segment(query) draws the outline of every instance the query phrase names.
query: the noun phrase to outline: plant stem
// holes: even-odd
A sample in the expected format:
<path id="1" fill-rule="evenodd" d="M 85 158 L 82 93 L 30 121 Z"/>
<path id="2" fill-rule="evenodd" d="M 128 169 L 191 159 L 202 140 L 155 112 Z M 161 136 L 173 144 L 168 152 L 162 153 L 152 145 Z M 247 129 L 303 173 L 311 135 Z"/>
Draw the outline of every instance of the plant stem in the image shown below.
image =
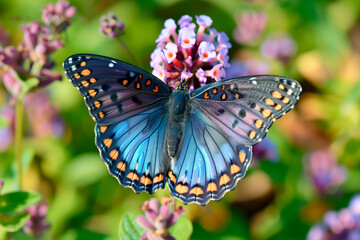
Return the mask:
<path id="1" fill-rule="evenodd" d="M 139 64 L 138 63 L 135 57 L 129 48 L 123 40 L 119 37 L 117 38 L 120 43 L 129 55 L 133 60 L 135 64 Z"/>
<path id="2" fill-rule="evenodd" d="M 22 174 L 22 151 L 23 123 L 23 99 L 24 98 L 20 97 L 17 100 L 16 104 L 15 129 L 15 155 L 17 166 L 17 173 L 18 177 L 19 189 L 21 190 L 23 189 Z"/>

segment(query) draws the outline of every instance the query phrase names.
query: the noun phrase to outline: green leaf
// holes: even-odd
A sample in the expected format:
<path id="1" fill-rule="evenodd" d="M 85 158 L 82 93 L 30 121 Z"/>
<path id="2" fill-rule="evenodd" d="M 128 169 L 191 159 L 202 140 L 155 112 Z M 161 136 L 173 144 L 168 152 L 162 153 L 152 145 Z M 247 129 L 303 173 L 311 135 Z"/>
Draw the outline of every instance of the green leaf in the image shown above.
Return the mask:
<path id="1" fill-rule="evenodd" d="M 140 239 L 143 233 L 145 232 L 143 228 L 137 223 L 136 218 L 134 215 L 130 214 L 125 214 L 120 223 L 119 235 L 120 239 L 121 240 L 136 240 Z"/>
<path id="2" fill-rule="evenodd" d="M 1 196 L 0 199 L 0 213 L 9 213 L 22 211 L 26 209 L 28 207 L 35 204 L 40 201 L 42 197 L 41 194 L 34 192 L 11 192 L 13 193 L 8 193 Z"/>
<path id="3" fill-rule="evenodd" d="M 178 221 L 169 229 L 170 233 L 175 239 L 180 240 L 186 240 L 190 239 L 191 233 L 192 235 L 193 227 L 191 221 L 184 215 L 180 215 Z"/>
<path id="4" fill-rule="evenodd" d="M 13 233 L 13 240 L 35 240 L 35 238 L 30 236 L 23 231 L 16 231 L 18 232 Z"/>
<path id="5" fill-rule="evenodd" d="M 10 216 L 2 216 L 0 219 L 0 228 L 6 229 L 5 230 L 5 231 L 10 232 L 15 232 L 17 231 L 25 225 L 30 218 L 30 214 L 28 213 L 17 213 Z"/>
<path id="6" fill-rule="evenodd" d="M 0 128 L 8 127 L 10 124 L 10 123 L 9 119 L 4 116 L 0 116 Z"/>

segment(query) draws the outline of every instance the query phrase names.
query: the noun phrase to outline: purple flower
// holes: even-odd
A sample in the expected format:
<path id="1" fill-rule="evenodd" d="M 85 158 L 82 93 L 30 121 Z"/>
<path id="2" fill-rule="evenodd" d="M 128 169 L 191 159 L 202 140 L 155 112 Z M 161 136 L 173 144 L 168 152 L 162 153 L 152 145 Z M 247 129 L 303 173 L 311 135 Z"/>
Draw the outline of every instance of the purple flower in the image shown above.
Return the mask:
<path id="1" fill-rule="evenodd" d="M 293 55 L 295 54 L 296 50 L 296 44 L 294 40 L 290 36 L 284 34 L 280 35 L 272 36 L 266 39 L 261 45 L 260 50 L 263 56 L 269 59 L 277 59 L 281 61 L 286 64 Z"/>
<path id="2" fill-rule="evenodd" d="M 187 87 L 192 91 L 208 83 L 220 80 L 225 77 L 225 73 L 224 68 L 229 66 L 228 50 L 231 46 L 228 38 L 225 33 L 219 33 L 214 29 L 209 29 L 212 23 L 212 19 L 204 15 L 196 16 L 196 21 L 198 25 L 197 31 L 196 26 L 192 21 L 192 17 L 184 14 L 177 23 L 180 27 L 176 33 L 177 26 L 172 18 L 165 21 L 165 27 L 157 39 L 156 38 L 157 47 L 152 54 L 150 64 L 153 69 L 153 74 L 157 76 L 172 87 L 176 87 L 182 79 L 186 79 Z"/>
<path id="3" fill-rule="evenodd" d="M 72 18 L 76 13 L 76 8 L 72 6 L 70 6 L 70 3 L 62 0 L 60 0 L 55 4 L 51 3 L 44 7 L 42 17 L 43 21 L 48 28 L 53 32 L 56 33 L 60 33 L 66 30 L 66 28 L 70 25 L 70 21 Z"/>
<path id="4" fill-rule="evenodd" d="M 10 107 L 5 105 L 0 110 L 0 115 L 1 121 L 5 123 L 0 127 L 0 152 L 3 152 L 7 150 L 12 143 L 14 138 L 14 131 L 15 113 L 14 109 Z"/>
<path id="5" fill-rule="evenodd" d="M 241 44 L 254 45 L 262 34 L 265 28 L 267 21 L 266 15 L 264 13 L 260 12 L 244 12 L 242 15 L 237 17 L 236 20 L 237 24 L 237 28 L 235 29 L 233 34 L 234 38 L 237 42 Z"/>
<path id="6" fill-rule="evenodd" d="M 58 109 L 53 106 L 50 101 L 49 96 L 49 92 L 45 91 L 38 91 L 34 93 L 29 93 L 26 97 L 24 101 L 24 106 L 26 110 L 31 127 L 33 136 L 38 137 L 52 136 L 59 137 L 63 135 L 65 128 L 65 124 L 63 120 L 59 115 Z"/>
<path id="7" fill-rule="evenodd" d="M 48 205 L 44 203 L 40 203 L 30 207 L 25 211 L 29 213 L 31 217 L 30 217 L 29 221 L 25 224 L 24 228 L 23 228 L 25 232 L 31 236 L 38 236 L 40 235 L 51 226 L 49 224 L 46 220 L 45 218 L 48 210 Z"/>
<path id="8" fill-rule="evenodd" d="M 324 217 L 322 222 L 317 224 L 311 228 L 307 236 L 307 240 L 356 240 L 360 239 L 360 213 L 358 208 L 354 209 L 353 205 L 359 207 L 360 203 L 360 195 L 355 195 L 352 199 L 350 203 L 348 208 L 345 208 L 337 212 L 332 210 L 325 213 Z"/>
<path id="9" fill-rule="evenodd" d="M 316 189 L 321 193 L 327 193 L 336 191 L 338 186 L 342 184 L 345 181 L 347 173 L 346 168 L 338 163 L 336 157 L 332 153 L 327 150 L 320 150 L 310 153 L 304 162 L 307 167 L 306 169 Z"/>
<path id="10" fill-rule="evenodd" d="M 253 161 L 256 162 L 263 159 L 269 160 L 273 162 L 277 162 L 279 159 L 276 146 L 269 138 L 266 138 L 254 146 L 253 147 Z"/>
<path id="11" fill-rule="evenodd" d="M 155 239 L 160 240 L 167 239 L 165 240 L 170 240 L 174 239 L 169 232 L 169 228 L 175 224 L 178 219 L 179 215 L 184 213 L 183 207 L 174 207 L 174 199 L 163 197 L 161 200 L 161 206 L 156 198 L 153 198 L 148 201 L 144 202 L 140 209 L 145 212 L 145 216 L 138 216 L 137 220 L 139 224 L 148 229 L 142 236 L 141 239 L 144 240 L 148 239 L 149 240 Z"/>
<path id="12" fill-rule="evenodd" d="M 117 16 L 114 13 L 110 13 L 106 16 L 102 16 L 100 19 L 100 29 L 99 27 L 100 32 L 110 38 L 115 38 L 123 34 L 125 25 L 124 24 L 122 21 L 118 20 Z"/>

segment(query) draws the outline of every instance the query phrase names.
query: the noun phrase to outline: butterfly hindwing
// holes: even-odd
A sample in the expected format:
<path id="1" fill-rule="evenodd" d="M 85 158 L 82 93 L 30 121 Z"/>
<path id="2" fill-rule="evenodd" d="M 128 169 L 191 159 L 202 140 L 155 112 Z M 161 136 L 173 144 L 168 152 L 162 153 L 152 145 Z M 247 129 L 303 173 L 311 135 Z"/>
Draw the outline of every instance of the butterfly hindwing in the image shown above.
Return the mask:
<path id="1" fill-rule="evenodd" d="M 180 154 L 176 160 L 172 162 L 167 173 L 169 188 L 172 196 L 180 199 L 186 204 L 195 202 L 201 205 L 205 205 L 211 200 L 220 200 L 227 191 L 234 189 L 238 180 L 244 177 L 251 160 L 251 147 L 245 146 L 235 141 L 230 138 L 200 110 L 192 109 L 192 113 L 190 114 L 186 124 L 182 148 Z"/>
<path id="2" fill-rule="evenodd" d="M 150 108 L 155 104 L 162 101 L 166 101 L 171 93 L 171 89 L 163 82 L 151 74 L 141 69 L 134 66 L 118 60 L 102 56 L 85 54 L 81 54 L 71 56 L 64 61 L 64 69 L 67 76 L 75 87 L 77 87 L 83 96 L 88 107 L 91 115 L 97 123 L 106 125 L 121 121 L 135 114 Z"/>
<path id="3" fill-rule="evenodd" d="M 159 188 L 164 188 L 165 182 L 165 178 L 164 174 L 167 167 L 166 161 L 162 157 L 162 151 L 164 142 L 165 130 L 168 116 L 162 105 L 157 106 L 153 106 L 153 108 L 137 114 L 127 119 L 115 124 L 101 126 L 97 124 L 95 127 L 96 140 L 96 144 L 99 149 L 102 158 L 108 167 L 109 172 L 116 177 L 122 186 L 126 187 L 130 187 L 137 193 L 144 191 L 151 193 L 155 192 Z"/>
<path id="4" fill-rule="evenodd" d="M 280 76 L 270 75 L 259 75 L 257 76 L 250 76 L 230 79 L 213 83 L 200 88 L 195 91 L 191 94 L 192 105 L 196 108 L 200 109 L 228 135 L 244 145 L 252 146 L 263 139 L 274 121 L 282 116 L 287 112 L 292 109 L 298 100 L 301 92 L 301 85 L 294 80 Z"/>

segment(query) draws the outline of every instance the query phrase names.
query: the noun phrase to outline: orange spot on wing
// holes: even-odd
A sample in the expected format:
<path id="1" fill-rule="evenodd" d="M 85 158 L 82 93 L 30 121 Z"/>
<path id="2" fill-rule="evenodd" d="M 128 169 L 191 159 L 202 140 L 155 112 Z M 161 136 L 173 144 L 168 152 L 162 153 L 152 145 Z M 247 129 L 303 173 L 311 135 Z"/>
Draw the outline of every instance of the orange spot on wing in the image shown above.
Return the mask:
<path id="1" fill-rule="evenodd" d="M 139 180 L 139 178 L 137 174 L 133 172 L 130 172 L 127 176 L 127 178 L 131 179 L 131 181 L 138 180 Z"/>
<path id="2" fill-rule="evenodd" d="M 103 118 L 104 117 L 104 113 L 103 112 L 99 112 L 99 114 L 98 114 L 100 118 Z"/>
<path id="3" fill-rule="evenodd" d="M 146 86 L 152 85 L 151 84 L 152 82 L 149 78 L 146 82 Z"/>
<path id="4" fill-rule="evenodd" d="M 262 110 L 262 113 L 265 118 L 269 117 L 271 115 L 271 111 L 269 109 L 266 109 Z"/>
<path id="5" fill-rule="evenodd" d="M 226 99 L 226 93 L 224 93 L 221 95 L 221 99 L 224 100 Z"/>
<path id="6" fill-rule="evenodd" d="M 140 83 L 136 83 L 136 86 L 134 86 L 138 89 L 142 88 L 141 87 Z"/>
<path id="7" fill-rule="evenodd" d="M 213 192 L 217 191 L 217 185 L 213 182 L 212 182 L 208 184 L 207 188 L 207 192 Z"/>
<path id="8" fill-rule="evenodd" d="M 279 89 L 284 90 L 285 88 L 283 84 L 279 84 L 278 87 Z"/>
<path id="9" fill-rule="evenodd" d="M 82 62 L 81 63 L 80 65 L 83 67 L 86 66 L 86 62 L 84 61 Z"/>
<path id="10" fill-rule="evenodd" d="M 154 89 L 152 91 L 156 93 L 159 92 L 159 88 L 158 85 L 155 85 Z"/>
<path id="11" fill-rule="evenodd" d="M 219 186 L 226 185 L 229 181 L 230 183 L 230 179 L 228 175 L 227 174 L 223 174 L 220 179 L 219 185 L 221 185 Z"/>
<path id="12" fill-rule="evenodd" d="M 139 74 L 138 76 L 141 81 L 142 78 L 142 74 Z"/>
<path id="13" fill-rule="evenodd" d="M 121 171 L 125 171 L 126 169 L 126 164 L 124 162 L 120 162 L 117 164 L 117 168 Z"/>
<path id="14" fill-rule="evenodd" d="M 100 131 L 101 133 L 105 133 L 106 129 L 107 131 L 107 126 L 100 126 Z"/>
<path id="15" fill-rule="evenodd" d="M 78 79 L 80 78 L 80 75 L 77 73 L 75 73 L 74 76 L 77 80 Z"/>
<path id="16" fill-rule="evenodd" d="M 221 89 L 224 90 L 225 90 L 225 85 L 222 85 Z"/>
<path id="17" fill-rule="evenodd" d="M 118 156 L 118 154 L 119 154 L 117 150 L 112 150 L 109 155 L 110 155 L 110 157 L 114 160 L 116 160 Z"/>
<path id="18" fill-rule="evenodd" d="M 251 131 L 248 136 L 249 136 L 250 139 L 254 139 L 256 135 L 256 132 L 255 131 Z"/>
<path id="19" fill-rule="evenodd" d="M 278 111 L 282 109 L 282 106 L 279 104 L 278 103 L 275 107 L 275 111 L 276 109 Z"/>
<path id="20" fill-rule="evenodd" d="M 165 175 L 161 174 L 157 176 L 153 179 L 153 182 L 154 184 L 159 182 L 163 181 L 164 177 L 164 176 Z"/>
<path id="21" fill-rule="evenodd" d="M 282 98 L 282 97 L 281 93 L 277 91 L 273 91 L 272 94 L 272 95 L 274 98 L 278 98 L 278 99 Z"/>
<path id="22" fill-rule="evenodd" d="M 102 104 L 98 101 L 95 101 L 94 104 L 96 108 L 99 108 L 101 105 Z"/>
<path id="23" fill-rule="evenodd" d="M 240 171 L 240 167 L 235 164 L 232 164 L 230 170 L 231 170 L 231 174 L 233 174 L 233 175 L 239 172 Z"/>
<path id="24" fill-rule="evenodd" d="M 104 145 L 109 148 L 110 148 L 110 147 L 112 143 L 112 139 L 108 138 L 104 140 Z"/>
<path id="25" fill-rule="evenodd" d="M 92 73 L 91 72 L 89 69 L 85 69 L 81 71 L 81 75 L 86 76 Z"/>
<path id="26" fill-rule="evenodd" d="M 96 81 L 96 79 L 95 78 L 91 78 L 90 81 L 91 83 L 95 83 Z"/>
<path id="27" fill-rule="evenodd" d="M 195 187 L 191 189 L 189 193 L 192 194 L 196 195 L 197 196 L 202 195 L 204 193 L 202 189 L 199 187 Z"/>
<path id="28" fill-rule="evenodd" d="M 125 78 L 122 82 L 122 83 L 125 87 L 127 85 L 129 81 L 126 79 Z"/>
<path id="29" fill-rule="evenodd" d="M 216 88 L 215 88 L 212 90 L 213 94 L 217 94 L 217 92 L 218 92 Z"/>
<path id="30" fill-rule="evenodd" d="M 210 98 L 208 92 L 205 92 L 204 94 L 204 98 L 207 99 L 209 99 Z"/>
<path id="31" fill-rule="evenodd" d="M 263 121 L 261 120 L 257 120 L 255 121 L 255 125 L 257 128 L 261 128 L 263 124 Z"/>
<path id="32" fill-rule="evenodd" d="M 87 87 L 89 84 L 89 82 L 87 81 L 83 81 L 81 82 L 82 86 Z"/>
<path id="33" fill-rule="evenodd" d="M 290 102 L 289 98 L 285 97 L 284 97 L 282 101 L 286 104 L 288 104 Z"/>
<path id="34" fill-rule="evenodd" d="M 169 177 L 171 181 L 175 183 L 176 181 L 176 177 L 174 176 L 172 171 L 169 171 L 168 173 L 168 177 Z"/>
<path id="35" fill-rule="evenodd" d="M 272 100 L 268 98 L 269 99 L 265 99 L 265 103 L 272 106 L 273 105 L 275 104 Z"/>
<path id="36" fill-rule="evenodd" d="M 184 185 L 179 183 L 175 188 L 175 192 L 176 190 L 179 194 L 183 194 L 188 192 L 188 186 Z"/>
<path id="37" fill-rule="evenodd" d="M 239 159 L 242 164 L 243 164 L 246 158 L 246 153 L 245 152 L 241 152 L 240 150 L 239 155 Z"/>
<path id="38" fill-rule="evenodd" d="M 88 91 L 90 92 L 88 92 L 90 96 L 95 97 L 97 93 L 96 90 L 92 89 L 90 90 Z"/>
<path id="39" fill-rule="evenodd" d="M 146 186 L 149 185 L 153 184 L 152 183 L 152 180 L 148 177 L 146 177 L 143 175 L 140 180 L 141 183 Z"/>

